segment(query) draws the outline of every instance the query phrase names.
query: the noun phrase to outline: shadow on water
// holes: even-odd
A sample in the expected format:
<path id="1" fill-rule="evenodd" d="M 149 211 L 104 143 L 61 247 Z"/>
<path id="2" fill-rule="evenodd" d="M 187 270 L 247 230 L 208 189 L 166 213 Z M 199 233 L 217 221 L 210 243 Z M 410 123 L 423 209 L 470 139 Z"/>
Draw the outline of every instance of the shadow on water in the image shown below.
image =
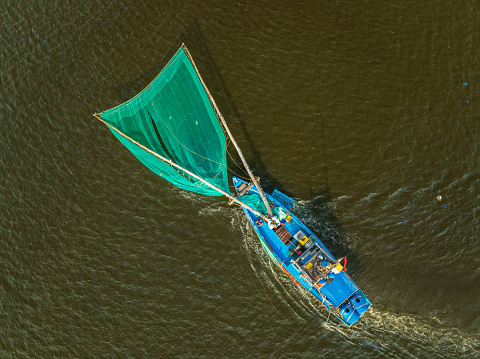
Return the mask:
<path id="1" fill-rule="evenodd" d="M 226 84 L 206 43 L 199 24 L 195 20 L 177 40 L 152 67 L 133 80 L 119 84 L 113 88 L 123 103 L 145 88 L 158 74 L 164 67 L 168 61 L 176 52 L 182 43 L 185 43 L 195 60 L 196 64 L 220 109 L 231 111 L 229 118 L 234 118 L 241 129 L 243 137 L 248 144 L 250 156 L 247 160 L 253 172 L 262 179 L 262 186 L 270 194 L 275 188 L 295 199 L 294 193 L 284 186 L 279 179 L 271 174 L 266 167 L 249 131 L 245 121 L 236 105 Z M 325 163 L 324 170 L 324 185 L 316 189 L 312 189 L 309 202 L 300 201 L 301 205 L 296 207 L 302 213 L 296 213 L 302 221 L 318 235 L 336 258 L 347 256 L 350 268 L 355 267 L 359 271 L 359 263 L 351 250 L 342 245 L 342 240 L 347 234 L 345 229 L 333 213 L 328 182 L 328 167 Z M 234 150 L 228 151 L 235 159 L 228 158 L 228 167 L 242 176 L 248 176 L 236 166 L 242 162 Z M 322 134 L 324 138 L 324 128 L 322 119 Z"/>
<path id="2" fill-rule="evenodd" d="M 333 212 L 328 182 L 325 187 L 310 191 L 309 201 L 299 201 L 299 204 L 293 209 L 295 213 L 322 241 L 325 245 L 336 258 L 347 257 L 349 269 L 353 269 L 357 272 L 361 269 L 360 264 L 354 252 L 343 244 L 344 240 L 348 234 L 345 228 L 338 219 Z"/>
<path id="3" fill-rule="evenodd" d="M 270 194 L 275 188 L 295 199 L 294 193 L 284 186 L 278 178 L 270 173 L 263 162 L 261 153 L 257 148 L 248 129 L 247 125 L 235 103 L 217 65 L 206 44 L 199 25 L 195 22 L 184 34 L 185 41 L 192 53 L 196 53 L 201 69 L 210 69 L 203 77 L 208 77 L 208 83 L 211 91 L 220 95 L 216 100 L 219 107 L 223 109 L 229 108 L 242 131 L 243 136 L 248 144 L 250 156 L 247 161 L 253 172 L 263 179 L 262 186 Z M 310 227 L 322 240 L 335 257 L 347 256 L 350 269 L 354 267 L 359 270 L 359 263 L 353 252 L 342 244 L 342 240 L 347 234 L 345 229 L 333 212 L 331 205 L 331 200 L 328 181 L 328 166 L 325 160 L 324 173 L 324 185 L 315 190 L 311 189 L 310 198 L 303 207 L 304 211 L 303 216 L 298 215 L 304 222 L 308 222 Z M 228 164 L 229 168 L 237 168 L 235 164 L 241 162 L 239 156 L 230 151 L 231 156 L 235 156 L 235 163 L 230 158 Z M 322 134 L 325 139 L 323 119 L 322 121 Z M 325 147 L 322 152 L 326 154 Z"/>

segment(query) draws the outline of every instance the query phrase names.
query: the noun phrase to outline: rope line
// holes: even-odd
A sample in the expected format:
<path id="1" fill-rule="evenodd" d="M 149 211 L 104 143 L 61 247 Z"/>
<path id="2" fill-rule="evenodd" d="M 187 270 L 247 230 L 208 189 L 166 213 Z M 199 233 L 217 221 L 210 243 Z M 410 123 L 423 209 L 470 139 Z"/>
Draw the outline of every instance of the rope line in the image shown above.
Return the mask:
<path id="1" fill-rule="evenodd" d="M 233 158 L 228 150 L 228 147 L 226 150 L 229 156 L 232 161 L 239 169 L 243 171 L 243 173 L 248 175 L 244 169 L 236 163 L 236 162 Z M 245 179 L 250 180 L 250 178 L 245 177 L 238 175 L 237 176 L 242 178 Z M 233 173 L 232 169 L 231 172 Z"/>
<path id="2" fill-rule="evenodd" d="M 188 151 L 195 155 L 200 157 L 208 161 L 210 161 L 219 165 L 223 168 L 216 174 L 212 177 L 204 178 L 210 180 L 218 177 L 221 173 L 224 167 L 236 176 L 246 180 L 250 179 L 241 175 L 240 175 L 234 171 L 225 164 L 205 157 L 192 150 L 187 147 L 178 139 L 170 128 L 165 122 L 159 114 L 153 101 L 152 100 L 151 104 L 157 116 L 176 141 L 184 148 Z M 245 173 L 247 173 L 237 163 L 233 158 L 228 150 L 228 146 L 231 141 L 227 135 L 226 138 L 226 143 L 225 150 L 228 154 L 231 159 L 236 166 Z M 224 134 L 225 136 L 225 130 L 221 127 Z"/>
<path id="3" fill-rule="evenodd" d="M 225 167 L 227 166 L 223 163 L 218 162 L 214 160 L 207 158 L 199 154 L 185 146 L 175 135 L 159 114 L 152 100 L 151 104 L 157 116 L 164 125 L 166 129 L 170 132 L 174 139 L 183 147 L 188 151 L 208 161 L 209 161 L 213 162 L 222 166 L 222 168 L 215 176 L 210 178 L 214 178 L 218 176 L 218 174 L 222 172 L 224 165 Z"/>

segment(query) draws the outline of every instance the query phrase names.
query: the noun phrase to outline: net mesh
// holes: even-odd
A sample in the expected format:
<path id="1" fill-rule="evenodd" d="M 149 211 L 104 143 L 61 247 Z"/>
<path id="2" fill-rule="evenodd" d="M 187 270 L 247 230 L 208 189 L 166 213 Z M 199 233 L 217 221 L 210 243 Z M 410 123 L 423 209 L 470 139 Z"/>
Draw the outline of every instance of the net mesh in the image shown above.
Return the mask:
<path id="1" fill-rule="evenodd" d="M 226 160 L 226 139 L 201 80 L 198 75 L 183 46 L 182 46 L 161 72 L 145 89 L 132 99 L 114 108 L 99 114 L 103 120 L 137 142 L 156 153 L 173 161 L 179 165 L 225 191 L 229 193 Z M 148 168 L 180 188 L 210 196 L 218 196 L 222 194 L 183 171 L 174 168 L 111 129 L 112 132 L 123 145 Z"/>
<path id="2" fill-rule="evenodd" d="M 241 201 L 264 215 L 269 214 L 260 196 L 256 193 L 250 193 L 240 197 Z M 280 220 L 287 218 L 288 214 L 284 209 L 278 206 L 274 206 L 272 209 L 272 214 Z"/>

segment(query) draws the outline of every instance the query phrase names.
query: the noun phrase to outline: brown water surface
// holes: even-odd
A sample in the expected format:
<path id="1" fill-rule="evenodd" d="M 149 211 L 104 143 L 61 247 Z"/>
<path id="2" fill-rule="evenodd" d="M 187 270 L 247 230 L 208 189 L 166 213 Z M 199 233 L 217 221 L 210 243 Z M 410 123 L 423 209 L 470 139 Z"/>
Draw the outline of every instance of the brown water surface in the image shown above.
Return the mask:
<path id="1" fill-rule="evenodd" d="M 480 356 L 480 178 L 480 74 L 480 7 L 478 1 L 305 1 L 135 1 L 6 0 L 1 13 L 0 54 L 2 140 L 0 144 L 0 356 L 4 358 L 51 357 L 246 358 L 273 357 L 471 358 Z M 348 256 L 348 271 L 373 303 L 373 310 L 365 315 L 355 330 L 336 325 L 322 308 L 272 265 L 240 209 L 228 206 L 225 200 L 180 191 L 142 166 L 91 113 L 108 109 L 136 94 L 155 76 L 184 41 L 248 160 L 268 191 L 278 188 L 297 199 L 296 213 L 317 233 L 337 257 Z"/>

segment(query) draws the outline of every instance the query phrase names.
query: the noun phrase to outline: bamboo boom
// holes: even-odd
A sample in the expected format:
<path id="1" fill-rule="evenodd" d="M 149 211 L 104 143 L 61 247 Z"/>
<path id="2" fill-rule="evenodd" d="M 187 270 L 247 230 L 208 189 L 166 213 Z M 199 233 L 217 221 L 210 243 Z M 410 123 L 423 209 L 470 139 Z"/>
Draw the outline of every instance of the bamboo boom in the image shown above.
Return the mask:
<path id="1" fill-rule="evenodd" d="M 252 181 L 256 187 L 266 208 L 268 212 L 269 218 L 273 218 L 273 214 L 269 204 L 263 190 L 250 169 L 247 162 L 246 161 L 240 148 L 234 139 L 222 115 L 219 112 L 221 121 L 237 151 Z"/>
<path id="2" fill-rule="evenodd" d="M 128 140 L 149 153 L 172 166 L 184 171 L 193 177 L 199 180 L 208 186 L 217 191 L 221 193 L 235 202 L 246 208 L 265 220 L 269 219 L 264 215 L 246 204 L 242 202 L 232 195 L 213 185 L 207 181 L 197 175 L 177 164 L 171 160 L 166 158 L 147 148 L 136 141 L 132 139 L 120 131 L 116 128 L 109 124 L 105 120 L 104 121 L 98 113 L 93 116 Z"/>
<path id="3" fill-rule="evenodd" d="M 229 129 L 223 116 L 218 108 L 215 101 L 211 95 L 200 74 L 188 50 L 184 44 L 181 45 L 190 60 L 208 96 L 210 101 L 214 108 L 218 118 L 225 129 L 232 142 L 238 153 L 252 181 L 256 187 L 267 210 L 269 218 L 273 218 L 273 214 L 265 195 L 260 185 L 253 174 L 248 165 L 246 161 L 240 148 L 233 137 Z"/>

